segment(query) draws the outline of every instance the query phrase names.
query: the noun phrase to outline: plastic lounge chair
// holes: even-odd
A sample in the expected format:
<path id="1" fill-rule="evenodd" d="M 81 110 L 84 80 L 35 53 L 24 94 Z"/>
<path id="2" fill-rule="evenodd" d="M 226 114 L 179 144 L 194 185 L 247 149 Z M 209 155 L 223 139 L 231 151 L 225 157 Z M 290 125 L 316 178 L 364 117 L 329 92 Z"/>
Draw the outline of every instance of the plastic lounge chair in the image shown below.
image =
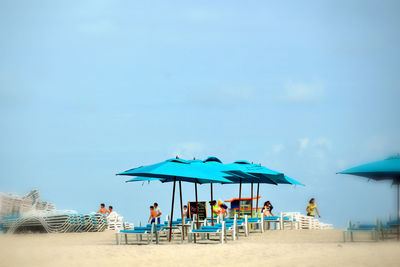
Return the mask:
<path id="1" fill-rule="evenodd" d="M 226 242 L 226 236 L 225 234 L 226 230 L 225 225 L 226 227 L 225 221 L 221 221 L 223 222 L 219 224 L 215 224 L 214 226 L 209 226 L 207 225 L 203 226 L 202 225 L 200 229 L 190 229 L 189 233 L 188 234 L 192 236 L 194 243 L 198 242 L 197 241 L 197 234 L 212 234 L 219 235 L 221 244 L 224 244 L 222 243 Z"/>
<path id="2" fill-rule="evenodd" d="M 121 241 L 123 234 L 125 237 L 125 244 L 128 244 L 128 235 L 135 235 L 138 242 L 142 241 L 142 237 L 145 236 L 147 237 L 147 244 L 149 244 L 153 241 L 154 235 L 156 240 L 156 244 L 160 243 L 159 242 L 158 232 L 160 231 L 162 227 L 161 225 L 156 225 L 155 222 L 144 227 L 134 227 L 134 229 L 126 230 L 120 230 L 118 229 L 116 233 L 116 239 L 117 245 L 121 245 Z"/>
<path id="3" fill-rule="evenodd" d="M 357 226 L 356 227 L 351 225 L 351 222 L 349 222 L 349 226 L 347 228 L 343 233 L 343 238 L 344 242 L 348 242 L 350 236 L 350 242 L 354 242 L 354 232 L 370 232 L 371 234 L 372 241 L 378 241 L 379 239 L 379 229 L 378 224 L 361 224 Z"/>
<path id="4" fill-rule="evenodd" d="M 264 230 L 266 230 L 267 224 L 269 227 L 271 223 L 275 225 L 275 227 L 273 228 L 277 229 L 277 225 L 280 225 L 280 220 L 281 222 L 280 218 L 281 220 L 280 216 L 264 216 L 264 223 L 263 221 Z M 269 229 L 267 230 L 270 230 L 270 226 Z"/>

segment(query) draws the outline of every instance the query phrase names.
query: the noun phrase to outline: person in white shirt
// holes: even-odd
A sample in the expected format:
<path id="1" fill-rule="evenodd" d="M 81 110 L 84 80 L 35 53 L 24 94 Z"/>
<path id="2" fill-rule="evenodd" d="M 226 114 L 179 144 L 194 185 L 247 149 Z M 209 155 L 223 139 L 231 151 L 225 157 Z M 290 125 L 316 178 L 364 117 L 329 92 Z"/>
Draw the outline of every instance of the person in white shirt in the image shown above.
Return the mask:
<path id="1" fill-rule="evenodd" d="M 157 214 L 157 224 L 160 224 L 161 222 L 161 217 L 162 213 L 158 206 L 158 203 L 154 203 L 153 206 L 154 204 L 154 209 L 156 210 Z"/>

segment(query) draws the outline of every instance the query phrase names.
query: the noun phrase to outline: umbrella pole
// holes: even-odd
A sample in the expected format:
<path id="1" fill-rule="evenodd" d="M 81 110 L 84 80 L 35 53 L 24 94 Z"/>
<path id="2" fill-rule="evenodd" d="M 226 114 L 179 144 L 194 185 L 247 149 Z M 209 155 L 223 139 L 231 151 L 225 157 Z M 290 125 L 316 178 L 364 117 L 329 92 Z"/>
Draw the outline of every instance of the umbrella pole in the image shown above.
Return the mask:
<path id="1" fill-rule="evenodd" d="M 251 183 L 251 217 L 253 217 L 253 183 Z"/>
<path id="2" fill-rule="evenodd" d="M 240 178 L 239 193 L 239 201 L 238 214 L 238 218 L 240 218 L 241 204 L 241 193 L 242 179 Z"/>
<path id="3" fill-rule="evenodd" d="M 257 183 L 257 193 L 256 206 L 256 210 L 258 213 L 258 207 L 259 193 L 259 183 Z"/>
<path id="4" fill-rule="evenodd" d="M 182 225 L 182 237 L 183 241 L 185 239 L 184 232 L 184 223 L 183 210 L 182 195 L 182 190 L 181 181 L 179 181 L 180 198 L 180 200 L 181 213 Z"/>
<path id="5" fill-rule="evenodd" d="M 173 215 L 174 203 L 175 193 L 176 177 L 174 177 L 173 190 L 172 198 L 171 213 L 170 223 L 169 232 L 169 242 L 171 242 L 172 232 L 172 227 Z"/>
<path id="6" fill-rule="evenodd" d="M 398 231 L 397 238 L 398 242 L 400 239 L 400 202 L 399 204 L 400 200 L 400 181 L 398 181 L 397 188 L 397 222 L 396 222 L 398 227 Z"/>
<path id="7" fill-rule="evenodd" d="M 198 201 L 197 186 L 197 182 L 195 182 L 195 190 L 196 206 L 196 215 L 197 225 L 197 229 L 199 229 L 199 214 L 198 209 L 199 211 L 198 206 Z"/>
<path id="8" fill-rule="evenodd" d="M 212 227 L 214 225 L 213 216 L 213 207 L 212 203 L 213 199 L 213 185 L 214 184 L 210 183 L 211 189 L 211 201 L 210 205 L 211 209 L 211 223 Z"/>

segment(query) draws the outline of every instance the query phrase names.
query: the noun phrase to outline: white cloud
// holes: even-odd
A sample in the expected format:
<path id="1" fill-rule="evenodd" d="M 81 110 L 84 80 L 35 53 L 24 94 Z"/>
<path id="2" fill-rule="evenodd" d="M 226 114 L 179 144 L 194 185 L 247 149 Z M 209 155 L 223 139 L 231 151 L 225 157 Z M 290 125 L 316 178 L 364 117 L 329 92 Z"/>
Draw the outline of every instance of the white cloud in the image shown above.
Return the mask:
<path id="1" fill-rule="evenodd" d="M 281 144 L 275 144 L 273 147 L 273 152 L 278 153 L 280 153 L 284 148 L 285 147 Z"/>
<path id="2" fill-rule="evenodd" d="M 198 158 L 200 153 L 201 154 L 204 150 L 204 145 L 200 143 L 196 142 L 185 142 L 177 145 L 173 153 L 172 154 L 173 157 L 177 156 L 181 158 L 189 160 L 194 158 L 192 157 L 194 157 Z"/>
<path id="3" fill-rule="evenodd" d="M 310 103 L 315 102 L 323 98 L 325 89 L 324 85 L 320 82 L 309 82 L 309 83 L 289 81 L 285 83 L 284 88 L 283 100 L 293 103 Z"/>
<path id="4" fill-rule="evenodd" d="M 310 141 L 308 138 L 302 138 L 298 140 L 299 142 L 300 151 L 307 149 L 308 145 Z"/>
<path id="5" fill-rule="evenodd" d="M 307 154 L 320 158 L 321 158 L 325 157 L 326 153 L 332 149 L 332 141 L 329 139 L 324 137 L 320 137 L 315 139 L 307 138 L 302 138 L 298 139 L 299 145 L 298 153 L 303 155 L 303 152 L 307 151 Z"/>

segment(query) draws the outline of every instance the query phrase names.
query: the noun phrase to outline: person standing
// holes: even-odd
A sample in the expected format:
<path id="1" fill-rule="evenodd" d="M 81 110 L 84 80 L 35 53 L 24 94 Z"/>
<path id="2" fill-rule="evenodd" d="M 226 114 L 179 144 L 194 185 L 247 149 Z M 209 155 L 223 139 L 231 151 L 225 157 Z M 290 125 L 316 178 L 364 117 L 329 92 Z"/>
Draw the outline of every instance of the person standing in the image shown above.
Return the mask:
<path id="1" fill-rule="evenodd" d="M 218 217 L 219 215 L 220 210 L 218 206 L 216 201 L 214 200 L 213 200 L 209 202 L 211 207 L 212 212 L 212 216 L 214 217 Z"/>
<path id="2" fill-rule="evenodd" d="M 149 223 L 155 223 L 157 216 L 157 211 L 156 211 L 154 206 L 150 206 L 150 216 L 148 222 Z"/>
<path id="3" fill-rule="evenodd" d="M 162 213 L 160 209 L 159 208 L 158 203 L 154 203 L 153 206 L 154 204 L 154 208 L 157 213 L 157 224 L 160 224 L 161 222 L 161 217 Z"/>
<path id="4" fill-rule="evenodd" d="M 187 205 L 184 205 L 183 208 L 183 216 L 184 218 L 188 218 L 188 209 Z"/>
<path id="5" fill-rule="evenodd" d="M 318 209 L 315 203 L 315 199 L 313 198 L 309 201 L 309 205 L 308 203 L 306 210 L 307 212 L 307 216 L 310 216 L 315 217 L 315 210 L 319 218 L 321 217 L 319 213 Z"/>

